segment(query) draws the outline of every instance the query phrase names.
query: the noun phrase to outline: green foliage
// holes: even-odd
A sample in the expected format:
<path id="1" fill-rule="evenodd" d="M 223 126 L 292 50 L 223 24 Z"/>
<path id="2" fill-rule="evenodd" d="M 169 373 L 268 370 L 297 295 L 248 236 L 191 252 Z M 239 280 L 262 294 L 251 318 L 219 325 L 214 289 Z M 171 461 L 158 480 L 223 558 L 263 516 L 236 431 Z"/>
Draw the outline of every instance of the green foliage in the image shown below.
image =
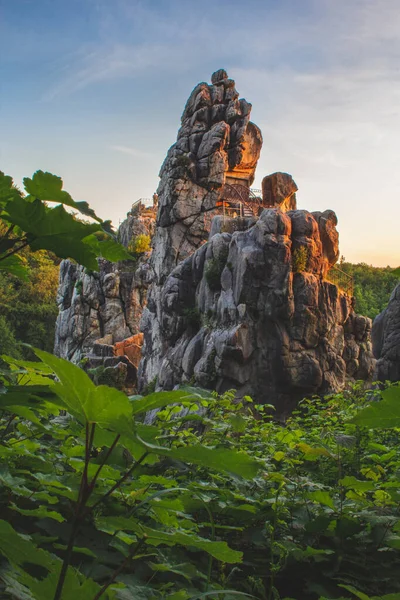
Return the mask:
<path id="1" fill-rule="evenodd" d="M 149 235 L 144 234 L 140 234 L 140 235 L 132 237 L 131 241 L 129 242 L 128 249 L 132 254 L 140 255 L 149 251 L 151 247 L 151 239 Z"/>
<path id="2" fill-rule="evenodd" d="M 21 352 L 14 332 L 5 316 L 0 315 L 0 355 L 7 354 L 12 357 L 17 358 L 21 358 Z"/>
<path id="3" fill-rule="evenodd" d="M 54 332 L 56 319 L 58 311 L 56 301 L 58 282 L 58 260 L 52 255 L 45 251 L 33 252 L 26 248 L 21 251 L 21 258 L 26 275 L 24 280 L 7 273 L 0 273 L 0 310 L 4 320 L 0 327 L 3 332 L 0 336 L 1 353 L 15 356 L 16 342 L 22 342 L 31 344 L 46 350 L 52 350 L 54 341 Z M 27 357 L 31 356 L 28 350 L 20 345 L 17 353 Z M 10 335 L 5 334 L 7 329 Z"/>
<path id="4" fill-rule="evenodd" d="M 300 273 L 306 271 L 309 255 L 309 250 L 307 246 L 300 246 L 293 251 L 292 258 L 292 271 L 295 273 Z"/>
<path id="5" fill-rule="evenodd" d="M 242 550 L 230 548 L 226 541 L 215 535 L 208 536 L 208 526 L 204 526 L 191 514 L 193 497 L 200 497 L 200 491 L 191 490 L 192 475 L 182 486 L 177 481 L 183 465 L 194 475 L 197 470 L 218 474 L 232 482 L 255 477 L 262 465 L 259 460 L 233 448 L 225 447 L 214 439 L 202 440 L 190 430 L 171 439 L 172 430 L 179 431 L 178 422 L 165 416 L 174 414 L 177 403 L 194 418 L 201 406 L 206 407 L 212 399 L 208 393 L 190 389 L 154 394 L 146 398 L 129 399 L 124 393 L 105 386 L 96 386 L 79 367 L 40 350 L 35 350 L 42 363 L 32 363 L 8 359 L 11 371 L 3 376 L 7 391 L 0 396 L 3 417 L 0 421 L 1 493 L 0 549 L 3 586 L 0 590 L 1 597 L 28 599 L 112 598 L 137 596 L 138 586 L 162 598 L 181 591 L 180 581 L 169 581 L 161 568 L 154 584 L 147 586 L 164 562 L 167 551 L 177 572 L 185 573 L 184 563 L 194 557 L 188 591 L 202 593 L 204 579 L 211 585 L 211 578 L 194 566 L 200 560 L 206 572 L 214 559 L 226 565 L 241 562 Z M 139 416 L 157 407 L 163 409 L 159 414 L 164 427 L 144 425 Z M 60 416 L 60 411 L 68 411 L 66 416 Z"/>
<path id="6" fill-rule="evenodd" d="M 184 316 L 187 321 L 188 325 L 193 329 L 197 331 L 200 327 L 201 323 L 201 317 L 199 309 L 196 307 L 186 307 L 183 312 Z"/>
<path id="7" fill-rule="evenodd" d="M 271 406 L 253 405 L 247 396 L 238 402 L 230 391 L 221 396 L 191 388 L 128 398 L 120 391 L 94 384 L 80 368 L 47 353 L 36 351 L 43 363 L 32 363 L 9 359 L 11 372 L 3 377 L 8 391 L 0 396 L 2 415 L 0 422 L 1 491 L 0 552 L 2 556 L 0 596 L 6 599 L 134 598 L 217 598 L 246 594 L 261 600 L 291 599 L 376 598 L 400 593 L 397 571 L 400 554 L 400 441 L 399 437 L 400 387 L 364 394 L 362 387 L 326 398 L 304 400 L 284 427 L 271 419 Z M 153 425 L 143 423 L 144 414 L 158 409 Z"/>
<path id="8" fill-rule="evenodd" d="M 214 258 L 212 258 L 207 261 L 204 273 L 205 278 L 210 289 L 214 291 L 217 291 L 221 289 L 221 278 L 222 272 L 225 266 L 225 260 Z"/>
<path id="9" fill-rule="evenodd" d="M 110 223 L 101 221 L 89 207 L 86 202 L 75 202 L 67 192 L 62 189 L 62 179 L 52 174 L 38 171 L 31 178 L 24 178 L 24 184 L 27 195 L 23 195 L 13 184 L 12 178 L 0 172 L 0 222 L 2 234 L 0 238 L 0 270 L 20 276 L 27 276 L 19 253 L 28 246 L 32 251 L 45 250 L 53 252 L 60 258 L 71 258 L 90 269 L 98 271 L 97 257 L 102 257 L 112 261 L 129 259 L 130 255 L 124 247 L 117 243 L 110 229 Z M 79 219 L 64 208 L 65 205 L 79 211 L 81 215 L 90 217 L 94 222 L 90 223 Z M 50 206 L 47 202 L 56 203 L 56 206 Z"/>
<path id="10" fill-rule="evenodd" d="M 82 280 L 78 280 L 75 285 L 76 292 L 78 295 L 82 295 L 83 289 L 83 282 Z"/>
<path id="11" fill-rule="evenodd" d="M 399 271 L 390 267 L 380 268 L 371 266 L 364 263 L 354 264 L 346 262 L 343 259 L 338 267 L 354 278 L 354 295 L 356 299 L 356 312 L 374 319 L 380 312 L 386 308 L 391 294 L 399 279 Z"/>

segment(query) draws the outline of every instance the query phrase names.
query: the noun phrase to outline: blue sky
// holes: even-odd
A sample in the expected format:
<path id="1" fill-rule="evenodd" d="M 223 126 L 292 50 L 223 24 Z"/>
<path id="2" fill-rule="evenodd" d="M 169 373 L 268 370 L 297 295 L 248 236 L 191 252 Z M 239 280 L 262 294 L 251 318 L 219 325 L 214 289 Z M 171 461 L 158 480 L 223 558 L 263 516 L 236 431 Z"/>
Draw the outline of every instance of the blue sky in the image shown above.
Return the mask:
<path id="1" fill-rule="evenodd" d="M 338 215 L 342 254 L 349 260 L 381 265 L 400 265 L 398 234 L 400 219 L 400 8 L 397 0 L 202 0 L 0 0 L 0 169 L 13 176 L 17 183 L 40 168 L 62 176 L 67 190 L 78 200 L 87 200 L 101 216 L 119 223 L 136 199 L 151 196 L 158 183 L 158 171 L 169 146 L 174 142 L 185 100 L 197 81 L 209 81 L 212 72 L 223 66 L 236 81 L 238 92 L 253 104 L 252 120 L 261 127 L 265 141 L 254 184 L 258 187 L 263 176 L 277 170 L 291 172 L 299 187 L 298 207 L 313 210 L 334 209 Z"/>

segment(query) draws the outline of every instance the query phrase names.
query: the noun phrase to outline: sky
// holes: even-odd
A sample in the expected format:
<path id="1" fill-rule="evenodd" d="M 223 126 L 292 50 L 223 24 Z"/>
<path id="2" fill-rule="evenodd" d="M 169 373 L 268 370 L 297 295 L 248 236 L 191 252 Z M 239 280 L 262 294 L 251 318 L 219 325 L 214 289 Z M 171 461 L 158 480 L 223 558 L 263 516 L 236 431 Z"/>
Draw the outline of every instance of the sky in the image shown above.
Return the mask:
<path id="1" fill-rule="evenodd" d="M 235 81 L 239 94 L 253 104 L 252 119 L 262 130 L 264 143 L 253 187 L 260 187 L 262 177 L 276 171 L 290 172 L 299 187 L 297 207 L 311 210 L 335 209 L 339 220 L 340 252 L 349 261 L 384 266 L 400 266 L 399 228 L 400 220 L 400 0 L 182 0 L 0 0 L 0 169 L 13 177 L 17 184 L 38 169 L 58 174 L 75 200 L 87 200 L 100 216 L 118 225 L 138 198 L 150 198 L 158 185 L 158 171 L 169 147 L 175 141 L 183 107 L 193 87 L 200 81 L 210 81 L 211 72 L 224 67 Z"/>

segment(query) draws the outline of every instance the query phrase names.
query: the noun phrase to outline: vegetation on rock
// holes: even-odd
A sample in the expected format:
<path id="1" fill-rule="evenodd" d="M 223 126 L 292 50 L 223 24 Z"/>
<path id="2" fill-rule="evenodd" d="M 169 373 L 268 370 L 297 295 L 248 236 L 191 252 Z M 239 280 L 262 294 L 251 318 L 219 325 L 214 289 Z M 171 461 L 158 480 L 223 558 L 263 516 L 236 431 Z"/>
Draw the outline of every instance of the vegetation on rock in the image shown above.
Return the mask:
<path id="1" fill-rule="evenodd" d="M 128 250 L 134 254 L 139 255 L 149 251 L 151 247 L 151 240 L 149 235 L 144 234 L 140 234 L 137 236 L 133 237 L 128 246 Z"/>
<path id="2" fill-rule="evenodd" d="M 292 269 L 294 273 L 300 273 L 305 271 L 307 267 L 307 264 L 309 256 L 309 249 L 305 246 L 300 246 L 293 251 L 292 258 Z"/>

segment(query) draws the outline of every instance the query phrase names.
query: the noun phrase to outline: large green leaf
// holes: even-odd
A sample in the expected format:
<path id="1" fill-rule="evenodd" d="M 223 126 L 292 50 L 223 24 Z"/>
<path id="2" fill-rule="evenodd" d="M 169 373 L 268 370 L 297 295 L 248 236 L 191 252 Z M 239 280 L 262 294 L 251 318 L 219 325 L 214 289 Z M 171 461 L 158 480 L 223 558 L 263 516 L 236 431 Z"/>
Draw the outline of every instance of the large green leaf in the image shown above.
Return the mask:
<path id="1" fill-rule="evenodd" d="M 4 206 L 8 202 L 12 201 L 21 196 L 21 192 L 14 186 L 13 181 L 11 177 L 6 175 L 0 170 L 0 208 Z"/>
<path id="2" fill-rule="evenodd" d="M 37 548 L 35 544 L 26 536 L 21 535 L 16 532 L 10 524 L 3 520 L 0 520 L 0 552 L 13 564 L 23 566 L 26 562 L 44 567 L 49 570 L 53 569 L 57 563 L 58 559 L 42 549 Z"/>
<path id="3" fill-rule="evenodd" d="M 82 239 L 87 236 L 96 231 L 100 231 L 102 227 L 98 224 L 91 224 L 75 219 L 73 215 L 67 212 L 61 204 L 51 209 L 38 199 L 31 201 L 27 198 L 19 197 L 6 205 L 5 212 L 5 217 L 12 223 L 17 225 L 24 231 L 38 238 L 42 237 L 67 234 L 77 239 Z"/>
<path id="4" fill-rule="evenodd" d="M 0 257 L 0 271 L 8 273 L 17 277 L 25 281 L 29 281 L 29 270 L 26 266 L 22 259 L 16 254 L 10 256 Z"/>
<path id="5" fill-rule="evenodd" d="M 82 423 L 95 423 L 102 427 L 120 434 L 133 434 L 132 405 L 125 394 L 113 388 L 102 386 L 96 387 L 89 377 L 82 369 L 70 362 L 43 351 L 35 349 L 35 353 L 46 364 L 51 367 L 59 379 L 52 387 L 67 407 L 68 411 Z"/>
<path id="6" fill-rule="evenodd" d="M 51 251 L 61 258 L 71 258 L 90 269 L 98 270 L 95 250 L 82 240 L 102 228 L 99 224 L 89 224 L 78 220 L 64 209 L 62 205 L 52 208 L 47 207 L 44 203 L 37 199 L 33 201 L 19 196 L 6 204 L 3 218 L 13 224 L 18 225 L 27 235 L 32 250 L 46 249 Z"/>
<path id="7" fill-rule="evenodd" d="M 93 210 L 89 206 L 87 202 L 75 202 L 67 191 L 62 190 L 63 184 L 62 178 L 48 172 L 37 170 L 31 179 L 26 177 L 23 181 L 25 189 L 32 198 L 60 203 L 74 208 L 78 210 L 83 214 L 101 222 Z"/>
<path id="8" fill-rule="evenodd" d="M 64 600 L 91 600 L 100 591 L 101 586 L 88 577 L 83 576 L 80 572 L 71 567 L 68 567 L 61 598 Z M 18 578 L 21 583 L 26 586 L 33 595 L 36 600 L 53 600 L 59 576 L 59 567 L 57 569 L 48 574 L 46 578 L 39 580 L 31 576 L 27 573 L 22 573 Z M 110 589 L 103 594 L 104 600 L 116 599 L 115 593 Z"/>
<path id="9" fill-rule="evenodd" d="M 332 498 L 328 491 L 318 490 L 316 491 L 307 493 L 307 498 L 311 499 L 312 501 L 317 503 L 328 507 L 334 510 L 334 503 Z"/>
<path id="10" fill-rule="evenodd" d="M 362 410 L 353 418 L 352 423 L 370 428 L 389 428 L 400 427 L 400 387 L 391 387 L 381 392 L 382 396 L 382 401 L 373 402 L 369 406 Z"/>
<path id="11" fill-rule="evenodd" d="M 206 551 L 215 558 L 224 562 L 231 563 L 236 563 L 241 561 L 242 557 L 242 552 L 236 551 L 229 548 L 226 542 L 219 542 L 213 541 L 194 535 L 190 535 L 184 532 L 178 531 L 169 532 L 155 529 L 146 526 L 142 526 L 136 519 L 120 517 L 106 517 L 104 518 L 99 518 L 96 522 L 98 528 L 109 533 L 113 534 L 118 531 L 132 531 L 139 537 L 146 537 L 146 542 L 151 545 L 157 546 L 161 544 L 166 544 L 170 546 L 177 545 L 181 545 L 190 548 L 190 547 Z"/>
<path id="12" fill-rule="evenodd" d="M 83 240 L 96 254 L 96 256 L 106 259 L 112 262 L 116 262 L 126 260 L 131 260 L 134 258 L 123 245 L 116 242 L 113 238 L 107 237 L 104 239 L 100 239 L 95 235 L 92 234 Z"/>
<path id="13" fill-rule="evenodd" d="M 68 233 L 60 234 L 40 237 L 30 243 L 30 248 L 34 251 L 45 249 L 55 253 L 60 258 L 70 258 L 74 260 L 92 271 L 98 271 L 99 269 L 97 259 L 97 255 L 89 245 L 82 240 L 72 236 Z"/>
<path id="14" fill-rule="evenodd" d="M 184 388 L 172 391 L 156 392 L 141 398 L 133 400 L 133 413 L 134 415 L 148 412 L 154 409 L 164 407 L 171 404 L 177 404 L 185 402 L 200 404 L 202 400 L 206 400 L 211 398 L 211 395 L 209 391 L 198 388 Z"/>
<path id="15" fill-rule="evenodd" d="M 240 476 L 247 479 L 251 479 L 256 476 L 261 467 L 260 462 L 251 457 L 247 454 L 233 449 L 208 447 L 198 444 L 198 445 L 175 448 L 167 448 L 148 443 L 140 439 L 144 446 L 154 453 L 182 461 L 213 469 L 217 471 Z"/>

